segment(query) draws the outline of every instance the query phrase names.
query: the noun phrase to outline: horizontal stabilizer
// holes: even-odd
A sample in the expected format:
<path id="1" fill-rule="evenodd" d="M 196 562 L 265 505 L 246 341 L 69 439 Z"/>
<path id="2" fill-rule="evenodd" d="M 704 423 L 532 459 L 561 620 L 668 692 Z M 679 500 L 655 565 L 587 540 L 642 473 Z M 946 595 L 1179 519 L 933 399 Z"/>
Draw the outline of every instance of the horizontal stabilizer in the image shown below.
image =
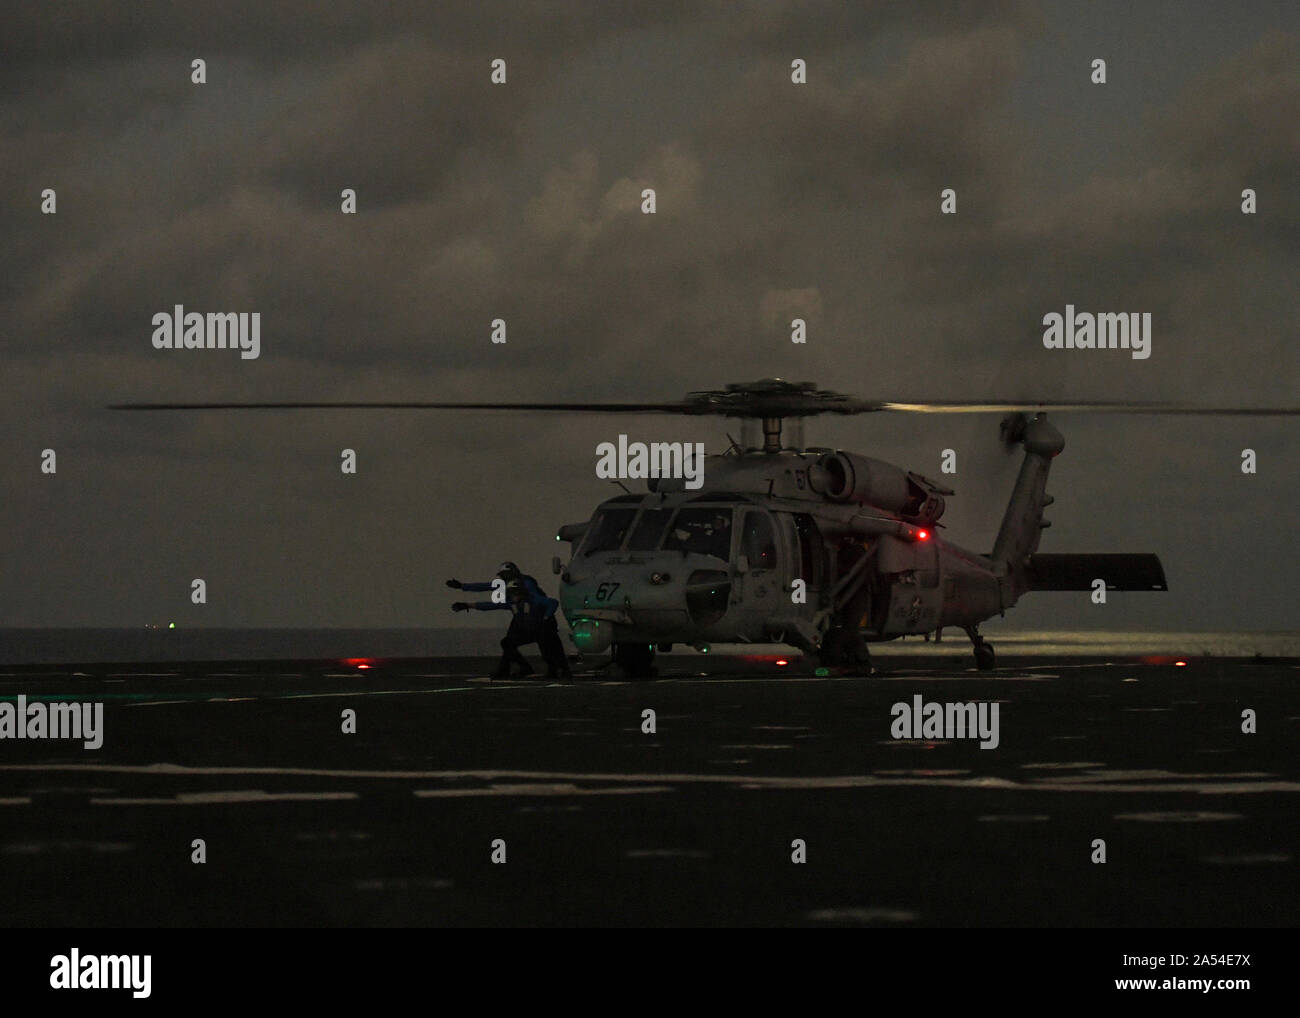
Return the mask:
<path id="1" fill-rule="evenodd" d="M 1096 578 L 1104 580 L 1107 590 L 1130 591 L 1167 590 L 1166 578 L 1158 556 L 1154 554 L 1035 554 L 1029 557 L 1027 572 L 1029 589 L 1037 591 L 1091 591 Z"/>

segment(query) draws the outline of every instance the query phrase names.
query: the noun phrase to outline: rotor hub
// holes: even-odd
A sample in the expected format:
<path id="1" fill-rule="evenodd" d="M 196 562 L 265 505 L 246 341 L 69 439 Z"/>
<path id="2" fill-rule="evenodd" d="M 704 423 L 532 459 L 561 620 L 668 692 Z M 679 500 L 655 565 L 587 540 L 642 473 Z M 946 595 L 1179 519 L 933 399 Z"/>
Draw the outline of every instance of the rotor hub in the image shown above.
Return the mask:
<path id="1" fill-rule="evenodd" d="M 765 437 L 768 433 L 768 421 L 777 421 L 777 435 L 781 418 L 812 416 L 827 413 L 856 413 L 868 408 L 862 401 L 828 390 L 819 389 L 813 382 L 792 382 L 777 378 L 769 378 L 747 383 L 733 383 L 720 390 L 706 390 L 689 393 L 685 402 L 690 408 L 688 412 L 714 414 L 721 416 L 757 418 L 763 420 Z"/>

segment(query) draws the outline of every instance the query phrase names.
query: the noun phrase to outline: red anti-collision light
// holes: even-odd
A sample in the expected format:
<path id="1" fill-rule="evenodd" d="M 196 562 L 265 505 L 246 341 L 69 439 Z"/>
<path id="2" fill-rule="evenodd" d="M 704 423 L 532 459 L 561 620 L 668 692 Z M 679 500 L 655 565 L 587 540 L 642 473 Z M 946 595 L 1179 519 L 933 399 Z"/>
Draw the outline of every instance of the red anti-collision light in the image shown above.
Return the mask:
<path id="1" fill-rule="evenodd" d="M 930 535 L 927 530 L 922 529 L 915 532 L 916 541 L 925 541 L 929 539 Z"/>

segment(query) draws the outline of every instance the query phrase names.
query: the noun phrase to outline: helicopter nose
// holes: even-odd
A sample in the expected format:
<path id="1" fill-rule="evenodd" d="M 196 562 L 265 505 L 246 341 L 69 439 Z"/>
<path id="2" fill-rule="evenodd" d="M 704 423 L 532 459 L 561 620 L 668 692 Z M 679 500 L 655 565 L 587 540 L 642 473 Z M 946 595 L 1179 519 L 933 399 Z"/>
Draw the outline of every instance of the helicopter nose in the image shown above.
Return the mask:
<path id="1" fill-rule="evenodd" d="M 582 650 L 598 651 L 635 633 L 637 638 L 664 639 L 682 635 L 683 630 L 709 625 L 721 618 L 727 610 L 731 589 L 730 576 L 725 570 L 667 568 L 663 565 L 603 568 L 585 576 L 563 578 L 560 597 L 576 643 Z"/>

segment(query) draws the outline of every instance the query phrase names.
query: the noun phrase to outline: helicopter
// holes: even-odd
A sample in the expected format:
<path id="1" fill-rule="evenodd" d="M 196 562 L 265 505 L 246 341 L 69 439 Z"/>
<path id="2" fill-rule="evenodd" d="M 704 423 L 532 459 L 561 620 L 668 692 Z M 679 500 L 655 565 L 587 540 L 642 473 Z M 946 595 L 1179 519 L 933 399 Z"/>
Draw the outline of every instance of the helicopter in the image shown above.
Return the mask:
<path id="1" fill-rule="evenodd" d="M 679 643 L 706 650 L 711 644 L 774 643 L 790 645 L 829 667 L 871 673 L 868 644 L 960 627 L 971 640 L 976 667 L 983 672 L 996 667 L 995 648 L 980 635 L 979 624 L 1004 613 L 1029 591 L 1093 591 L 1099 579 L 1109 591 L 1166 591 L 1166 579 L 1158 556 L 1147 553 L 1038 553 L 1046 509 L 1055 500 L 1045 491 L 1052 461 L 1064 448 L 1064 437 L 1047 418 L 1048 411 L 1272 416 L 1300 414 L 1297 408 L 1202 407 L 1140 402 L 891 402 L 857 399 L 806 383 L 769 378 L 690 393 L 680 402 L 608 403 L 283 402 L 249 403 L 137 403 L 112 405 L 117 410 L 383 409 L 493 410 L 722 416 L 742 420 L 742 440 L 704 460 L 701 485 L 684 476 L 649 476 L 645 494 L 627 493 L 603 501 L 588 520 L 559 527 L 555 540 L 570 544 L 568 562 L 555 555 L 551 567 L 560 580 L 559 599 L 574 644 L 583 655 L 611 653 L 611 663 L 634 679 L 652 675 L 654 655 Z M 951 490 L 916 472 L 850 451 L 802 446 L 801 419 L 824 414 L 855 415 L 875 412 L 1001 414 L 1000 433 L 1005 446 L 1024 450 L 1021 467 L 990 553 L 972 551 L 937 536 Z"/>
<path id="2" fill-rule="evenodd" d="M 1046 509 L 1054 500 L 1045 490 L 1051 462 L 1064 448 L 1064 439 L 1043 413 L 1009 412 L 1000 423 L 1004 444 L 1023 447 L 1024 460 L 991 553 L 982 555 L 937 536 L 952 490 L 919 473 L 853 452 L 792 444 L 785 439 L 785 421 L 826 413 L 852 414 L 892 409 L 963 412 L 1011 409 L 992 404 L 872 404 L 803 383 L 768 379 L 690 394 L 676 412 L 740 417 L 748 426 L 722 455 L 709 458 L 700 492 L 679 478 L 650 477 L 646 494 L 617 495 L 599 504 L 589 521 L 561 526 L 556 539 L 570 544 L 569 562 L 555 556 L 551 566 L 560 579 L 559 599 L 575 644 L 583 654 L 610 651 L 613 663 L 632 678 L 650 675 L 655 652 L 682 642 L 704 650 L 714 643 L 787 643 L 828 667 L 871 673 L 868 644 L 959 627 L 969 636 L 978 670 L 995 668 L 995 650 L 979 631 L 980 623 L 1013 607 L 1021 596 L 1033 590 L 1091 590 L 1099 577 L 1110 590 L 1167 591 L 1163 567 L 1155 554 L 1037 554 Z"/>

